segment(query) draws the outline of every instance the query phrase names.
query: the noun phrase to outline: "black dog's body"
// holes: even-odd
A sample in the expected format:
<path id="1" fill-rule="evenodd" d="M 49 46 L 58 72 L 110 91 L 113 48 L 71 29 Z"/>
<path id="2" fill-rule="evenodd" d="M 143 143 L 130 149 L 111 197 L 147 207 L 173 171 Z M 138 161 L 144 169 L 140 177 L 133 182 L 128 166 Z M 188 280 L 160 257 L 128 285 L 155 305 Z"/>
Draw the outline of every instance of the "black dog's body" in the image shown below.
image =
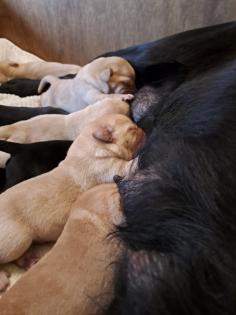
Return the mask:
<path id="1" fill-rule="evenodd" d="M 138 45 L 116 51 L 103 54 L 103 56 L 119 56 L 128 60 L 133 66 L 136 72 L 138 83 L 138 85 L 142 85 L 160 78 L 165 75 L 165 69 L 162 71 L 157 71 L 155 66 L 159 67 L 160 64 L 172 61 L 176 61 L 191 69 L 191 76 L 195 75 L 204 71 L 208 68 L 212 68 L 234 59 L 236 56 L 236 44 L 235 40 L 236 34 L 236 21 L 224 24 L 188 31 L 174 35 L 152 42 L 140 45 Z"/>
<path id="2" fill-rule="evenodd" d="M 41 81 L 42 80 L 22 79 L 13 79 L 0 85 L 0 93 L 13 94 L 18 96 L 23 97 L 38 95 L 38 88 Z M 68 75 L 60 77 L 60 79 L 70 79 L 75 77 L 75 74 L 68 74 Z M 45 86 L 41 93 L 45 92 L 50 86 L 50 84 L 46 85 Z"/>
<path id="3" fill-rule="evenodd" d="M 0 105 L 0 126 L 11 124 L 22 120 L 26 120 L 39 115 L 50 114 L 67 114 L 69 113 L 59 108 L 49 107 L 24 107 L 10 106 Z"/>
<path id="4" fill-rule="evenodd" d="M 10 158 L 7 162 L 5 169 L 1 169 L 0 180 L 2 188 L 0 188 L 1 192 L 15 185 L 20 182 L 49 171 L 58 166 L 59 163 L 65 158 L 72 141 L 60 141 L 60 140 L 40 142 L 27 144 L 22 144 L 4 141 L 0 141 L 0 150 L 11 154 Z"/>
<path id="5" fill-rule="evenodd" d="M 0 93 L 13 94 L 22 97 L 38 95 L 38 87 L 40 83 L 40 80 L 24 79 L 13 79 L 0 85 Z"/>
<path id="6" fill-rule="evenodd" d="M 153 95 L 150 102 L 150 96 L 146 101 L 142 100 L 143 105 L 135 99 L 131 105 L 134 119 L 138 122 L 144 117 L 151 104 L 155 104 L 155 98 L 159 103 L 178 87 L 182 83 L 193 79 L 209 71 L 219 68 L 224 64 L 236 58 L 236 22 L 233 22 L 224 24 L 193 30 L 171 36 L 152 42 L 123 49 L 113 52 L 106 53 L 101 56 L 119 56 L 128 60 L 134 68 L 136 73 L 136 85 L 138 90 L 144 86 L 145 90 L 148 84 L 150 89 L 157 88 L 151 92 Z M 143 127 L 152 125 L 152 117 L 146 117 L 145 121 L 139 124 Z"/>
<path id="7" fill-rule="evenodd" d="M 209 315 L 236 314 L 236 186 L 236 62 L 229 62 L 217 70 L 213 69 L 192 80 L 183 83 L 162 102 L 152 109 L 155 118 L 153 131 L 140 155 L 138 171 L 133 177 L 119 181 L 118 184 L 122 199 L 126 221 L 118 230 L 118 235 L 126 249 L 121 261 L 117 278 L 115 299 L 106 314 L 113 315 Z"/>

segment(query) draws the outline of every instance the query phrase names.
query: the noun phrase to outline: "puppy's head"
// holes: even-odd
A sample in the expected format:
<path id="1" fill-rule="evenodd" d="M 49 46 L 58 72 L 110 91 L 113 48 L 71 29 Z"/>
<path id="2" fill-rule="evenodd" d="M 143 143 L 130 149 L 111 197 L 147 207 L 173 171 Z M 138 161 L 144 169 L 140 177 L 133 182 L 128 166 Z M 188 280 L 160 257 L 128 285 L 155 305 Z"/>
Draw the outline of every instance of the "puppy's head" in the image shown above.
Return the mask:
<path id="1" fill-rule="evenodd" d="M 121 94 L 133 93 L 135 88 L 135 74 L 134 70 L 130 64 L 124 59 L 120 57 L 102 57 L 97 59 L 96 59 L 82 68 L 78 75 L 83 77 L 87 82 L 100 91 L 106 94 L 112 93 Z"/>
<path id="2" fill-rule="evenodd" d="M 118 114 L 107 114 L 98 119 L 99 120 L 88 125 L 81 133 L 70 148 L 68 152 L 68 156 L 77 156 L 91 158 L 107 158 L 109 157 L 121 159 L 129 161 L 135 157 L 142 146 L 144 142 L 145 136 L 143 130 L 139 128 L 126 116 Z"/>

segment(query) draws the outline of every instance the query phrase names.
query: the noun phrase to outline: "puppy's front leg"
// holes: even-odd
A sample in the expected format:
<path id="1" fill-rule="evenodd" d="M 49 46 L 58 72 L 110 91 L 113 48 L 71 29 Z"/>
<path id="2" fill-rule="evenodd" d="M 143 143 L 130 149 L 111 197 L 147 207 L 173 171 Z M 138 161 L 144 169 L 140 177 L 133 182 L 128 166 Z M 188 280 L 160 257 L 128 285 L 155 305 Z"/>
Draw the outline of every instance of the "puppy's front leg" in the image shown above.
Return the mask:
<path id="1" fill-rule="evenodd" d="M 0 264 L 4 264 L 13 261 L 17 259 L 24 254 L 24 253 L 30 246 L 32 242 L 33 237 L 32 236 L 32 231 L 28 227 L 23 225 L 22 223 L 7 217 L 5 214 L 1 214 L 0 235 Z M 7 206 L 10 207 L 10 204 L 5 204 L 6 208 L 3 210 L 8 211 Z"/>
<path id="2" fill-rule="evenodd" d="M 31 118 L 25 121 L 20 121 L 10 125 L 0 127 L 0 140 L 6 140 L 21 143 L 30 143 L 39 141 L 58 140 L 70 140 L 67 136 L 66 128 L 65 123 L 65 115 L 51 114 L 46 114 L 48 115 L 43 115 Z"/>
<path id="3" fill-rule="evenodd" d="M 88 104 L 92 104 L 98 101 L 100 101 L 108 97 L 114 99 L 124 101 L 130 101 L 135 97 L 131 94 L 106 94 L 102 93 L 97 90 L 93 89 L 88 92 L 85 97 L 85 102 Z"/>
<path id="4" fill-rule="evenodd" d="M 6 289 L 9 285 L 10 284 L 9 277 L 10 276 L 7 272 L 0 270 L 0 293 L 5 291 Z"/>
<path id="5" fill-rule="evenodd" d="M 118 167 L 117 168 L 116 175 L 112 177 L 115 182 L 119 181 L 119 178 L 122 178 L 134 174 L 138 167 L 138 157 L 136 157 L 136 158 L 129 161 L 121 161 Z"/>

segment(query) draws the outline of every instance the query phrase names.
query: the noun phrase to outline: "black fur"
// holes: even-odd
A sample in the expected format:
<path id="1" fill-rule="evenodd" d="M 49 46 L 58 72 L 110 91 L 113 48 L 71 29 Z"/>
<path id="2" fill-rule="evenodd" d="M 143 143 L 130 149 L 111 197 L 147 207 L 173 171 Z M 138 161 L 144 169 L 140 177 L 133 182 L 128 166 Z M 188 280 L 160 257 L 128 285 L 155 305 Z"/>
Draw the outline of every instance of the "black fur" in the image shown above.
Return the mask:
<path id="1" fill-rule="evenodd" d="M 153 124 L 153 115 L 148 112 L 152 104 L 158 104 L 179 86 L 184 82 L 191 80 L 209 71 L 216 70 L 226 63 L 236 58 L 236 21 L 224 24 L 188 31 L 171 36 L 152 42 L 130 47 L 116 51 L 103 54 L 102 56 L 120 56 L 128 60 L 134 68 L 136 73 L 136 84 L 138 92 L 135 94 L 135 98 L 131 105 L 134 120 L 149 133 Z"/>
<path id="2" fill-rule="evenodd" d="M 188 81 L 200 76 L 206 72 L 213 71 L 230 61 L 236 59 L 236 22 L 232 22 L 219 25 L 193 30 L 171 36 L 152 42 L 140 45 L 130 47 L 113 52 L 103 54 L 103 56 L 119 56 L 128 60 L 134 67 L 136 74 L 136 80 L 137 92 L 134 100 L 131 104 L 132 113 L 135 121 L 148 132 L 152 131 L 153 121 L 153 115 L 149 112 L 151 105 L 157 105 L 165 99 L 172 92 L 185 81 Z"/>
<path id="3" fill-rule="evenodd" d="M 0 93 L 13 94 L 21 97 L 25 97 L 29 96 L 38 95 L 38 88 L 41 80 L 23 79 L 13 79 L 0 85 Z M 68 74 L 68 75 L 60 77 L 62 79 L 70 79 L 75 77 L 75 75 L 73 74 Z M 42 92 L 40 93 L 47 91 L 50 86 L 49 82 L 44 88 Z"/>
<path id="4" fill-rule="evenodd" d="M 116 178 L 122 198 L 126 222 L 118 228 L 118 236 L 125 246 L 124 256 L 119 263 L 119 271 L 117 275 L 115 298 L 106 314 L 113 315 L 201 315 L 209 315 L 236 314 L 236 308 L 236 180 L 236 62 L 230 62 L 219 70 L 209 71 L 203 75 L 182 84 L 166 99 L 157 106 L 153 106 L 154 128 L 140 156 L 139 169 L 132 177 L 125 179 Z"/>
<path id="5" fill-rule="evenodd" d="M 234 59 L 236 56 L 236 43 L 235 39 L 236 35 L 236 22 L 232 22 L 214 26 L 202 28 L 184 32 L 151 42 L 126 48 L 116 51 L 105 53 L 101 56 L 119 56 L 128 60 L 132 65 L 136 71 L 137 83 L 138 88 L 153 81 L 161 79 L 165 76 L 166 66 L 161 71 L 160 64 L 167 63 L 174 61 L 184 65 L 190 69 L 189 78 L 203 72 L 207 69 L 212 69 L 212 68 Z"/>
<path id="6" fill-rule="evenodd" d="M 135 122 L 142 124 L 142 119 L 146 116 L 150 109 L 152 107 L 162 101 L 183 82 L 186 80 L 189 71 L 187 67 L 177 62 L 170 62 L 166 63 L 163 63 L 153 67 L 153 72 L 151 77 L 154 76 L 155 71 L 160 74 L 161 72 L 161 78 L 159 79 L 153 80 L 149 83 L 143 86 L 136 92 L 135 97 L 131 104 L 131 111 Z M 146 83 L 148 79 L 144 79 Z"/>
<path id="7" fill-rule="evenodd" d="M 0 93 L 12 94 L 17 95 L 21 97 L 31 96 L 36 95 L 39 93 L 37 92 L 40 81 L 41 80 L 21 79 L 13 79 L 0 85 Z"/>
<path id="8" fill-rule="evenodd" d="M 2 192 L 7 189 L 15 185 L 20 182 L 39 175 L 49 171 L 58 166 L 59 163 L 65 158 L 72 141 L 63 141 L 59 140 L 51 141 L 44 141 L 35 143 L 25 144 L 21 144 L 12 142 L 2 141 L 0 139 L 0 150 L 11 154 L 10 158 L 7 162 L 5 169 L 1 169 L 0 176 L 0 180 L 1 186 L 0 191 Z"/>
<path id="9" fill-rule="evenodd" d="M 0 126 L 11 124 L 22 120 L 26 120 L 39 115 L 50 114 L 67 114 L 69 113 L 63 110 L 63 109 L 51 107 L 26 107 L 8 106 L 0 105 Z"/>

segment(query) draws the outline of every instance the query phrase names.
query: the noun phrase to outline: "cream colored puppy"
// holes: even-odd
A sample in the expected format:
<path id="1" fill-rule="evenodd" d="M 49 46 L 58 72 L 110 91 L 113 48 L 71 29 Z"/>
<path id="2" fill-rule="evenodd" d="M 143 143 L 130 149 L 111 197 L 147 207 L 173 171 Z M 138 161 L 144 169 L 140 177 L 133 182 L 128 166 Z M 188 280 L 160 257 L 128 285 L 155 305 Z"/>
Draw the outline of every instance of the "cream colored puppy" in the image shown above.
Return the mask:
<path id="1" fill-rule="evenodd" d="M 74 79 L 62 80 L 52 76 L 48 76 L 43 78 L 39 86 L 39 94 L 43 90 L 46 84 L 50 83 L 51 87 L 46 92 L 41 95 L 41 106 L 52 106 L 61 108 L 69 112 L 73 112 L 84 108 L 87 106 L 105 98 L 109 93 L 111 97 L 118 99 L 118 98 L 126 101 L 130 100 L 134 97 L 129 93 L 133 93 L 135 85 L 135 73 L 133 68 L 125 59 L 118 57 L 101 57 L 82 67 L 81 69 Z"/>
<path id="2" fill-rule="evenodd" d="M 114 274 L 116 269 L 116 264 L 112 263 L 117 260 L 122 252 L 122 249 L 116 239 L 107 237 L 107 235 L 114 231 L 114 226 L 120 224 L 123 218 L 121 210 L 119 193 L 115 184 L 104 184 L 95 187 L 81 194 L 75 202 L 67 223 L 61 235 L 53 249 L 19 280 L 9 291 L 4 294 L 0 300 L 1 315 L 12 315 L 17 313 L 17 315 L 53 315 L 51 314 L 63 315 L 67 314 L 74 315 L 97 315 L 102 314 L 107 305 L 111 302 L 113 295 Z"/>
<path id="3" fill-rule="evenodd" d="M 23 63 L 19 63 L 12 61 L 4 61 L 0 63 L 0 82 L 2 83 L 12 79 L 22 78 L 35 79 L 41 79 L 47 75 L 53 75 L 58 77 L 63 76 L 69 74 L 74 74 L 78 73 L 81 68 L 80 66 L 71 64 L 65 64 L 54 62 L 39 61 Z"/>
<path id="4" fill-rule="evenodd" d="M 111 115 L 105 115 L 97 121 L 92 123 L 85 128 L 73 143 L 68 152 L 66 159 L 60 163 L 58 167 L 48 173 L 36 177 L 23 182 L 9 189 L 0 195 L 0 263 L 3 264 L 17 259 L 27 250 L 33 241 L 55 241 L 59 236 L 67 220 L 72 205 L 80 193 L 99 184 L 113 182 L 113 176 L 117 174 L 124 177 L 129 171 L 133 165 L 133 159 L 144 140 L 144 132 L 134 124 L 128 117 L 118 114 Z"/>
<path id="5" fill-rule="evenodd" d="M 84 126 L 106 114 L 117 113 L 128 116 L 129 114 L 129 106 L 127 103 L 120 100 L 116 100 L 109 98 L 105 99 L 87 107 L 80 111 L 66 115 L 62 115 L 54 114 L 37 116 L 25 121 L 21 121 L 10 125 L 0 127 L 0 139 L 21 143 L 30 143 L 39 141 L 56 140 L 74 140 L 80 133 L 83 130 Z"/>

